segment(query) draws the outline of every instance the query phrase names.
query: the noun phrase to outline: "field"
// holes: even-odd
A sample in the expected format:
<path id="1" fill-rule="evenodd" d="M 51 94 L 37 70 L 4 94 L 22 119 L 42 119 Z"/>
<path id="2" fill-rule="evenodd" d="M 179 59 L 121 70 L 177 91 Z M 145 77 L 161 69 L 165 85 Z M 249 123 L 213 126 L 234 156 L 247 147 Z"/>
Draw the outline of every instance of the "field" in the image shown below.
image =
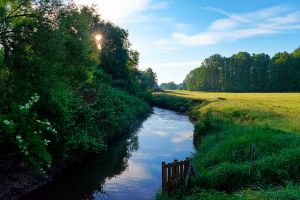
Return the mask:
<path id="1" fill-rule="evenodd" d="M 201 178 L 192 181 L 193 192 L 188 192 L 184 196 L 182 192 L 169 196 L 159 195 L 157 199 L 172 198 L 179 198 L 196 199 L 300 199 L 300 93 L 223 93 L 180 91 L 168 91 L 154 94 L 154 105 L 165 105 L 171 102 L 173 108 L 181 111 L 185 111 L 196 120 L 194 138 L 197 150 L 194 156 L 194 164 L 201 174 Z M 256 162 L 251 162 L 253 145 L 256 145 Z"/>

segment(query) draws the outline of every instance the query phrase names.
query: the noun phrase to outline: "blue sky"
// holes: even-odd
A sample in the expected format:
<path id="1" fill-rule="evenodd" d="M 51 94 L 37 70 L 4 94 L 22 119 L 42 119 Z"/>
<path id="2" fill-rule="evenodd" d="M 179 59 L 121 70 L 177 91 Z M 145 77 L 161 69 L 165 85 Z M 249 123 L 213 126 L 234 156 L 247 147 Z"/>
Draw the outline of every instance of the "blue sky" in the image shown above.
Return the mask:
<path id="1" fill-rule="evenodd" d="M 158 83 L 173 81 L 178 83 L 182 82 L 188 72 L 193 69 L 199 66 L 204 59 L 213 54 L 218 53 L 224 56 L 229 56 L 240 51 L 246 51 L 250 53 L 258 53 L 263 52 L 273 56 L 276 52 L 285 51 L 291 52 L 300 45 L 300 0 L 236 0 L 76 0 L 77 3 L 84 4 L 95 4 L 99 12 L 105 20 L 107 19 L 128 30 L 132 47 L 140 52 L 140 68 L 143 69 L 150 67 L 158 74 Z"/>

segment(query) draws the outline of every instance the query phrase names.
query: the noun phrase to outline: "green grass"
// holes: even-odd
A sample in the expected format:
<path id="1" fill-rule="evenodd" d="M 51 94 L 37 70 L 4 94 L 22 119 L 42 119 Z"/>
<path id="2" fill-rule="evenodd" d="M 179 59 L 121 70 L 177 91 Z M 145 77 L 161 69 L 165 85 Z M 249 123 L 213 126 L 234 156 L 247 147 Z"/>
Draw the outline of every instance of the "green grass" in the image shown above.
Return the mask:
<path id="1" fill-rule="evenodd" d="M 194 138 L 196 140 L 197 150 L 194 156 L 194 164 L 201 174 L 201 178 L 199 180 L 192 182 L 192 187 L 199 188 L 184 198 L 189 199 L 295 199 L 299 198 L 300 183 L 300 93 L 222 93 L 202 92 L 180 91 L 168 91 L 163 93 L 154 93 L 154 99 L 155 105 L 161 105 L 157 99 L 165 99 L 164 103 L 170 102 L 168 98 L 173 99 L 172 104 L 175 105 L 174 98 L 181 99 L 180 101 L 185 103 L 188 113 L 196 119 Z M 257 154 L 257 159 L 253 169 L 251 166 L 252 144 L 256 144 Z M 291 182 L 293 186 L 286 184 Z M 193 104 L 190 102 L 199 102 Z M 281 187 L 280 191 L 277 187 Z M 169 195 L 168 198 L 173 197 Z"/>

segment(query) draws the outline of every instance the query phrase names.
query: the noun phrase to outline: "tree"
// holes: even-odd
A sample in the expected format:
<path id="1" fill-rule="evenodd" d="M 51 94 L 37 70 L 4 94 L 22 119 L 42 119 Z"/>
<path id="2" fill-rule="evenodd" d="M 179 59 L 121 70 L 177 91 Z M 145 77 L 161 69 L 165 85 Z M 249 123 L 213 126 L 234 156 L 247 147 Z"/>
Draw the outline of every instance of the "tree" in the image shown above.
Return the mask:
<path id="1" fill-rule="evenodd" d="M 268 65 L 270 64 L 270 57 L 266 54 L 260 53 L 262 54 L 253 54 L 251 57 L 252 63 L 250 69 L 251 76 L 250 74 L 251 82 L 251 90 L 254 91 L 265 91 L 267 86 L 268 81 L 267 72 Z"/>
<path id="2" fill-rule="evenodd" d="M 153 91 L 157 85 L 157 80 L 156 75 L 151 68 L 146 69 L 145 71 L 141 71 L 140 74 L 140 86 L 143 92 L 144 91 Z"/>
<path id="3" fill-rule="evenodd" d="M 300 47 L 299 47 L 292 52 L 293 62 L 293 71 L 291 75 L 292 87 L 293 90 L 296 91 L 300 91 Z"/>
<path id="4" fill-rule="evenodd" d="M 128 89 L 128 85 L 129 73 L 128 65 L 130 61 L 130 55 L 129 57 L 130 49 L 129 51 L 130 44 L 128 40 L 128 32 L 121 28 L 116 26 L 113 24 L 108 22 L 106 23 L 99 21 L 95 23 L 95 30 L 103 35 L 103 39 L 100 53 L 100 57 L 101 63 L 100 61 L 99 67 L 109 74 L 113 77 L 113 84 L 124 89 Z"/>
<path id="5" fill-rule="evenodd" d="M 233 67 L 233 74 L 234 90 L 237 91 L 249 91 L 250 89 L 251 82 L 250 81 L 250 71 L 251 61 L 250 54 L 246 52 L 239 52 L 238 54 L 234 54 L 231 58 L 231 64 Z"/>
<path id="6" fill-rule="evenodd" d="M 291 68 L 292 64 L 292 59 L 289 53 L 285 52 L 281 53 L 278 53 L 274 55 L 269 66 L 269 89 L 272 91 L 291 91 L 292 85 L 290 81 L 288 80 L 290 79 L 293 72 Z"/>

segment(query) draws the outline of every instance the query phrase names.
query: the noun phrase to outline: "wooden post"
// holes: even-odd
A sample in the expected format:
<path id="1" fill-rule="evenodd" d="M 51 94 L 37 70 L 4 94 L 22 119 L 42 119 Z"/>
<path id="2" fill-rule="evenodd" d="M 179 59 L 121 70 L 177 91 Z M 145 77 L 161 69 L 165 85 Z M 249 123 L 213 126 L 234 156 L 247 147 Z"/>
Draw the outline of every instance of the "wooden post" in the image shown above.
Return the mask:
<path id="1" fill-rule="evenodd" d="M 167 176 L 167 171 L 166 173 L 167 170 L 165 162 L 162 162 L 162 191 L 165 192 L 166 192 L 166 187 L 167 179 L 166 174 Z"/>
<path id="2" fill-rule="evenodd" d="M 174 187 L 175 189 L 178 185 L 178 160 L 174 160 L 174 164 L 173 168 L 175 169 L 173 169 L 174 175 Z"/>
<path id="3" fill-rule="evenodd" d="M 184 159 L 184 176 L 186 176 L 187 171 L 189 163 L 189 159 L 187 156 L 185 161 Z"/>
<path id="4" fill-rule="evenodd" d="M 171 165 L 169 162 L 168 167 L 168 187 L 167 185 L 168 189 L 167 187 L 168 193 L 171 189 L 172 181 L 171 169 Z"/>
<path id="5" fill-rule="evenodd" d="M 184 164 L 183 160 L 182 162 L 181 160 L 179 164 L 180 168 L 180 173 L 179 171 L 180 175 L 179 177 L 180 181 L 183 179 L 183 175 L 184 171 L 183 172 L 184 168 L 183 170 Z"/>
<path id="6" fill-rule="evenodd" d="M 189 160 L 188 164 L 188 168 L 185 176 L 185 186 L 187 186 L 190 175 L 192 168 L 192 160 Z"/>
<path id="7" fill-rule="evenodd" d="M 252 151 L 251 166 L 251 171 L 255 170 L 254 169 L 256 158 L 256 144 L 253 144 L 252 147 Z"/>

